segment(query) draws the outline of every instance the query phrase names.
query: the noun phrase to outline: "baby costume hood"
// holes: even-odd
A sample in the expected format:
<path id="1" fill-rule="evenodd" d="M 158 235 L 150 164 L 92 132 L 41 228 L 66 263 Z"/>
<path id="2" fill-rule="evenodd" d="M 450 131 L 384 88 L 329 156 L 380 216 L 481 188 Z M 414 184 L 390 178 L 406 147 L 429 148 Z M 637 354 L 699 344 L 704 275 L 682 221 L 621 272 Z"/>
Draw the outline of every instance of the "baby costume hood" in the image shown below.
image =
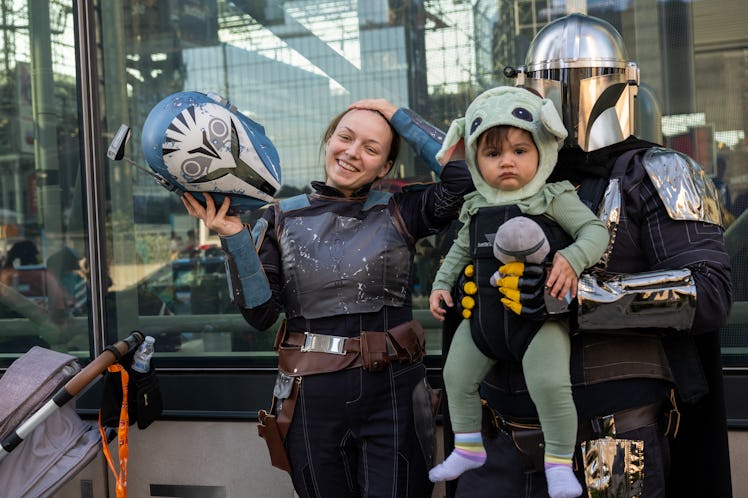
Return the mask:
<path id="1" fill-rule="evenodd" d="M 436 157 L 440 163 L 445 164 L 450 160 L 465 159 L 473 179 L 477 192 L 492 204 L 510 204 L 535 194 L 542 188 L 556 164 L 558 151 L 567 135 L 566 129 L 551 100 L 542 98 L 521 87 L 502 86 L 485 91 L 472 102 L 466 111 L 465 117 L 454 120 Z M 539 152 L 539 160 L 538 171 L 532 180 L 521 189 L 514 191 L 502 191 L 485 183 L 476 165 L 477 142 L 480 135 L 490 128 L 499 125 L 510 125 L 530 132 Z"/>

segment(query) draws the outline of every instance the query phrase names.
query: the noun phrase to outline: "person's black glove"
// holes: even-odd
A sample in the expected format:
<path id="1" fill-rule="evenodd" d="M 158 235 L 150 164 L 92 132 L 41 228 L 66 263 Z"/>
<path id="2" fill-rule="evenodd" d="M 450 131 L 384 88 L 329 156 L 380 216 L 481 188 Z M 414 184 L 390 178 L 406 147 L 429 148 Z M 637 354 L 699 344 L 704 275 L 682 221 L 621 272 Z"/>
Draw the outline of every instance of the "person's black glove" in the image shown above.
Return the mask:
<path id="1" fill-rule="evenodd" d="M 519 262 L 512 262 L 498 268 L 503 277 L 498 280 L 499 291 L 502 295 L 501 301 L 504 306 L 518 315 L 534 320 L 544 320 L 548 315 L 544 299 L 545 285 L 547 275 L 545 265 Z"/>

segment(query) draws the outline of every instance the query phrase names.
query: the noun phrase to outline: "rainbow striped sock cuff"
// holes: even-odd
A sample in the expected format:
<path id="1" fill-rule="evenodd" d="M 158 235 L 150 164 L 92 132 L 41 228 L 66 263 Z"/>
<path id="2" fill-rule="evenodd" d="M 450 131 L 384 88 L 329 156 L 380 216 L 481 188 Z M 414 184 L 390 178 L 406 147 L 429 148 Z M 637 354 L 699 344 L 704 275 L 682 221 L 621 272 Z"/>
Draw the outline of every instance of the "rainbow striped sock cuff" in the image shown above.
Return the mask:
<path id="1" fill-rule="evenodd" d="M 474 433 L 463 433 L 455 434 L 455 452 L 463 457 L 473 461 L 478 461 L 483 462 L 486 458 L 486 452 L 482 442 L 482 438 L 480 432 L 476 432 Z"/>
<path id="2" fill-rule="evenodd" d="M 544 459 L 544 468 L 546 469 L 558 466 L 572 466 L 572 454 L 567 457 L 563 456 L 558 456 L 547 454 L 545 454 Z"/>

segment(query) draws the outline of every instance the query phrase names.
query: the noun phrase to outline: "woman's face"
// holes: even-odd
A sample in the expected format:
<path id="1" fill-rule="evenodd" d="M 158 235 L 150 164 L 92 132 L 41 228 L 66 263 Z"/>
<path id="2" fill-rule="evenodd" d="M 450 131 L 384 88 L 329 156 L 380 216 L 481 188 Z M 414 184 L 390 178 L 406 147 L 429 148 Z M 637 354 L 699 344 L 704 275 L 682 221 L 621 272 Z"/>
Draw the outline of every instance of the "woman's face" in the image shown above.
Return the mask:
<path id="1" fill-rule="evenodd" d="M 349 197 L 359 188 L 387 175 L 393 164 L 387 159 L 393 138 L 388 122 L 377 112 L 366 110 L 354 109 L 344 115 L 326 143 L 325 152 L 325 162 L 326 184 L 336 188 Z"/>

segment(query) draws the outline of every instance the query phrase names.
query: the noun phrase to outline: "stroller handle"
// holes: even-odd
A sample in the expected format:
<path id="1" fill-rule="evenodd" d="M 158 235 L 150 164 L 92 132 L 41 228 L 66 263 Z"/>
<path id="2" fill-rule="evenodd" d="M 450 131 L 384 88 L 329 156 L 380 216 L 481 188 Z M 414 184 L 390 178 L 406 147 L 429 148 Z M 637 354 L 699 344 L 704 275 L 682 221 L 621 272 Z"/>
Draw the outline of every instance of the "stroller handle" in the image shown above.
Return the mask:
<path id="1" fill-rule="evenodd" d="M 144 341 L 145 337 L 141 331 L 133 331 L 129 336 L 105 348 L 105 350 L 59 389 L 56 394 L 0 443 L 0 461 L 11 451 L 21 443 L 32 431 L 55 411 L 73 398 L 79 393 L 99 375 L 105 371 L 109 366 L 118 361 L 125 355 L 137 347 Z"/>
<path id="2" fill-rule="evenodd" d="M 144 341 L 145 337 L 143 333 L 139 331 L 133 331 L 129 336 L 105 348 L 103 352 L 64 385 L 54 397 L 55 401 L 58 406 L 62 406 L 67 400 L 63 401 L 63 398 L 67 396 L 71 398 L 75 396 L 80 392 L 99 375 L 103 373 L 109 366 L 118 361 L 125 355 L 139 346 Z M 58 400 L 58 396 L 62 397 Z"/>

